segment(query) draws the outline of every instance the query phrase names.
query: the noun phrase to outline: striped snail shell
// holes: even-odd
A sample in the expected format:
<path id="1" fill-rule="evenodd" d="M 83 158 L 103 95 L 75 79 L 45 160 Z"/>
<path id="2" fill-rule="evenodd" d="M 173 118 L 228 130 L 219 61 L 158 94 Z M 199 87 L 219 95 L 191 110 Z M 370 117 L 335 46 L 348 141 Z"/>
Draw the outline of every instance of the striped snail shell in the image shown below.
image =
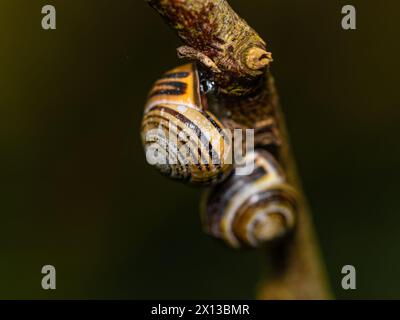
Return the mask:
<path id="1" fill-rule="evenodd" d="M 150 92 L 145 108 L 141 131 L 142 140 L 148 162 L 153 165 L 162 173 L 172 178 L 199 185 L 210 185 L 221 181 L 227 177 L 233 168 L 230 159 L 231 141 L 225 133 L 224 127 L 217 118 L 206 109 L 207 99 L 200 87 L 200 76 L 196 64 L 186 64 L 164 74 L 154 85 Z"/>
<path id="2" fill-rule="evenodd" d="M 262 149 L 256 149 L 253 153 L 249 153 L 244 157 L 251 157 L 254 162 L 254 171 L 248 176 L 238 176 L 236 172 L 225 181 L 209 190 L 202 204 L 202 217 L 204 230 L 213 237 L 223 240 L 234 248 L 244 247 L 257 247 L 269 241 L 279 238 L 288 233 L 293 227 L 295 223 L 297 206 L 297 197 L 294 189 L 289 186 L 279 165 L 270 153 Z"/>

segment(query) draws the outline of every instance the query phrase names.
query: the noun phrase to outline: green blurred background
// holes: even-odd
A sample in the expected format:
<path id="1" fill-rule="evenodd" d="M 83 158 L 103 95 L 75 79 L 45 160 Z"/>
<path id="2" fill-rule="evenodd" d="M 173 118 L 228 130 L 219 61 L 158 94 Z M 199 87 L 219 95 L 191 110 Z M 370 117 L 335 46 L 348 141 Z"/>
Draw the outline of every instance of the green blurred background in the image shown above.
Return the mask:
<path id="1" fill-rule="evenodd" d="M 68 1 L 0 0 L 0 137 L 1 141 L 0 264 L 0 298 L 253 298 L 265 261 L 262 252 L 230 250 L 202 234 L 198 212 L 199 190 L 166 180 L 146 164 L 139 135 L 143 105 L 150 85 L 162 72 L 180 63 L 174 54 L 179 41 L 144 0 L 83 0 Z M 279 90 L 300 172 L 309 199 L 333 289 L 338 298 L 400 298 L 400 207 L 399 203 L 400 151 L 398 147 L 400 106 L 399 97 L 399 1 L 231 0 L 231 4 L 266 40 L 274 56 L 273 70 Z M 357 291 L 343 291 L 340 286 L 342 265 L 353 264 L 357 270 Z M 341 30 L 341 7 L 351 3 L 357 8 L 357 31 Z M 41 290 L 41 267 L 50 263 L 57 268 L 57 291 Z M 41 29 L 41 7 L 46 4 L 55 5 L 57 12 L 57 30 L 47 31 Z"/>

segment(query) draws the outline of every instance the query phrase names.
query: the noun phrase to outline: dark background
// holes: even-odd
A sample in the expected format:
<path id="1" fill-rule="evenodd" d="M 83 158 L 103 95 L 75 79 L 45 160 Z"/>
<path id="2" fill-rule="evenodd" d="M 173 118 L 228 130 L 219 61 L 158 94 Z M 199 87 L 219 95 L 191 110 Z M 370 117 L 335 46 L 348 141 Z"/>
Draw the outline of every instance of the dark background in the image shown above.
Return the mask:
<path id="1" fill-rule="evenodd" d="M 0 164 L 1 168 L 0 237 L 0 298 L 253 298 L 265 261 L 261 251 L 232 251 L 202 234 L 198 212 L 200 191 L 165 179 L 147 165 L 141 145 L 139 131 L 144 102 L 151 83 L 163 72 L 179 64 L 175 51 L 180 42 L 150 7 L 142 0 L 99 0 L 65 1 L 1 0 L 0 5 Z M 399 183 L 400 178 L 398 73 L 399 69 L 399 1 L 232 0 L 231 4 L 266 40 L 274 56 L 273 70 L 279 90 L 301 176 L 309 199 L 333 289 L 338 298 L 400 298 L 400 226 Z M 345 291 L 340 288 L 341 268 L 348 263 L 357 268 L 357 291 Z M 357 31 L 341 30 L 341 7 L 351 3 L 357 8 Z M 41 267 L 50 263 L 57 268 L 57 291 L 41 290 Z M 57 8 L 57 30 L 44 31 L 41 27 L 41 7 L 50 3 Z"/>

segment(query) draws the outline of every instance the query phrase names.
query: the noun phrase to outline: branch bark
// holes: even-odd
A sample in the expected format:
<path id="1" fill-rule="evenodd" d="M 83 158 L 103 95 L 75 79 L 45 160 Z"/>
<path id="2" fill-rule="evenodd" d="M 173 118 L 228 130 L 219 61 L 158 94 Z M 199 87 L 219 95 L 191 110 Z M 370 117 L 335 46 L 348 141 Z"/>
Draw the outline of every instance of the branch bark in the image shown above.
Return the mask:
<path id="1" fill-rule="evenodd" d="M 308 207 L 299 180 L 293 156 L 290 149 L 283 116 L 280 109 L 278 96 L 273 83 L 273 79 L 269 71 L 269 66 L 272 61 L 272 56 L 261 37 L 242 19 L 237 15 L 225 0 L 145 0 L 159 13 L 178 35 L 184 43 L 183 47 L 178 48 L 178 56 L 191 59 L 203 65 L 218 86 L 221 95 L 225 95 L 229 99 L 245 99 L 267 84 L 271 105 L 275 105 L 282 137 L 282 161 L 287 171 L 289 181 L 297 188 L 300 195 L 300 207 L 296 230 L 291 237 L 272 248 L 268 248 L 266 264 L 266 275 L 268 269 L 268 275 L 259 286 L 258 299 L 327 299 L 331 297 L 323 263 L 321 259 Z"/>
<path id="2" fill-rule="evenodd" d="M 259 35 L 240 18 L 224 0 L 146 0 L 159 13 L 178 35 L 185 44 L 185 46 L 178 48 L 178 55 L 183 58 L 188 58 L 200 62 L 213 73 L 216 82 L 223 92 L 230 95 L 242 95 L 247 94 L 256 88 L 259 77 L 263 75 L 265 67 L 272 61 L 271 55 L 266 49 L 266 45 Z"/>

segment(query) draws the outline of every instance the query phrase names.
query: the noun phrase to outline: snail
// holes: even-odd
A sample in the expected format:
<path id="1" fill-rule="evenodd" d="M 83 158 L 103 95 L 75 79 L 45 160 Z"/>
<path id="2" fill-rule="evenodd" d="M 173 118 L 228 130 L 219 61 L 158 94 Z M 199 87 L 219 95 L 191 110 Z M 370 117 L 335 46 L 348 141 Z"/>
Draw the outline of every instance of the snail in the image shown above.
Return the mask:
<path id="1" fill-rule="evenodd" d="M 229 245 L 235 248 L 244 246 L 253 247 L 258 247 L 267 242 L 280 238 L 292 230 L 295 224 L 297 205 L 297 196 L 295 190 L 287 183 L 284 173 L 272 155 L 265 150 L 259 149 L 245 156 L 254 160 L 255 167 L 251 174 L 246 176 L 241 176 L 234 174 L 227 180 L 209 190 L 203 200 L 202 207 L 202 219 L 205 232 L 216 238 L 224 240 Z"/>
<path id="2" fill-rule="evenodd" d="M 281 162 L 281 131 L 278 125 L 275 102 L 272 98 L 274 87 L 272 82 L 260 82 L 260 88 L 244 99 L 225 96 L 219 93 L 210 75 L 198 68 L 197 64 L 187 64 L 167 72 L 156 82 L 151 90 L 145 107 L 141 131 L 142 140 L 148 162 L 153 165 L 162 173 L 172 178 L 195 185 L 210 186 L 202 202 L 202 221 L 205 232 L 216 238 L 224 241 L 233 248 L 246 247 L 259 247 L 268 242 L 279 239 L 288 234 L 295 226 L 298 203 L 295 190 L 286 178 L 284 166 Z M 237 142 L 243 143 L 247 138 L 236 139 L 228 131 L 237 130 L 253 130 L 253 149 L 244 154 L 244 169 L 249 169 L 246 175 L 240 173 L 243 169 L 243 165 L 235 160 Z"/>
<path id="3" fill-rule="evenodd" d="M 211 185 L 219 182 L 226 178 L 232 170 L 233 166 L 230 160 L 231 140 L 226 133 L 226 129 L 215 116 L 206 109 L 205 90 L 200 88 L 200 81 L 199 72 L 195 64 L 186 64 L 165 73 L 154 85 L 149 94 L 149 98 L 146 104 L 142 124 L 141 135 L 148 162 L 152 164 L 162 173 L 174 179 L 178 179 L 196 185 Z"/>

